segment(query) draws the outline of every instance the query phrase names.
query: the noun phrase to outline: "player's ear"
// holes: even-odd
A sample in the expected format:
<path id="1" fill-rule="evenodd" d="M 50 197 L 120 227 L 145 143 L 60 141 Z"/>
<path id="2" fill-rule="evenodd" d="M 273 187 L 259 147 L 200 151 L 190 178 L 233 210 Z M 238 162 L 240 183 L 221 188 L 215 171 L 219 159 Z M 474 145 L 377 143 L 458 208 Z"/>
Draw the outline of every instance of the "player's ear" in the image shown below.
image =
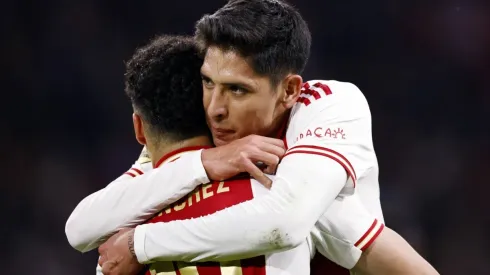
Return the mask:
<path id="1" fill-rule="evenodd" d="M 133 118 L 133 123 L 135 134 L 136 140 L 142 145 L 146 145 L 147 141 L 146 140 L 145 134 L 143 128 L 144 128 L 142 118 L 141 120 L 141 116 L 136 113 L 133 113 L 132 120 Z"/>
<path id="2" fill-rule="evenodd" d="M 295 74 L 291 74 L 284 79 L 283 85 L 285 92 L 283 96 L 283 104 L 286 109 L 289 109 L 293 107 L 293 106 L 296 102 L 301 92 L 302 81 L 302 77 L 299 75 Z"/>

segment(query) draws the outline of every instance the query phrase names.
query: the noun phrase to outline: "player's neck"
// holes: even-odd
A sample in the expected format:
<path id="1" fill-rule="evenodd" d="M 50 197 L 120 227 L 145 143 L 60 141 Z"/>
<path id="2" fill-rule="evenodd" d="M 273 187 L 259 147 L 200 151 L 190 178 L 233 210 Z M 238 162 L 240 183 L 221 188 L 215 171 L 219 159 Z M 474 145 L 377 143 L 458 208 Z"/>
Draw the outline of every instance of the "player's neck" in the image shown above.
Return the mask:
<path id="1" fill-rule="evenodd" d="M 212 146 L 212 142 L 211 142 L 209 137 L 205 136 L 197 136 L 199 137 L 190 138 L 185 140 L 174 142 L 161 142 L 156 146 L 148 146 L 148 149 L 151 156 L 153 166 L 155 166 L 160 159 L 164 156 L 174 151 L 184 148 L 188 147 L 203 146 Z"/>
<path id="2" fill-rule="evenodd" d="M 279 139 L 283 138 L 283 136 L 287 127 L 287 124 L 289 120 L 291 110 L 287 110 L 280 116 L 279 116 L 273 124 L 272 130 L 269 135 L 269 137 L 275 138 L 279 138 Z"/>

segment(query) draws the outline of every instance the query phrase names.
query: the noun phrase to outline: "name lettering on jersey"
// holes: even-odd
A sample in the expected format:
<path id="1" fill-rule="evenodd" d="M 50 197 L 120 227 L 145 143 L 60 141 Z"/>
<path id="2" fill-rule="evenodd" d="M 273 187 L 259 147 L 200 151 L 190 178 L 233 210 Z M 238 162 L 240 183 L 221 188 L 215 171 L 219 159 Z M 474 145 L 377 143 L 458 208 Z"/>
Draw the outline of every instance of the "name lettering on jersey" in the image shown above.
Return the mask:
<path id="1" fill-rule="evenodd" d="M 180 211 L 186 208 L 194 205 L 217 194 L 223 193 L 230 192 L 230 188 L 225 181 L 220 181 L 218 185 L 210 183 L 202 185 L 186 197 L 186 198 L 183 202 L 172 207 L 168 207 L 163 211 L 158 214 L 158 216 L 162 216 L 164 214 L 169 214 L 173 211 Z"/>
<path id="2" fill-rule="evenodd" d="M 326 137 L 334 139 L 346 139 L 346 134 L 345 134 L 343 129 L 341 128 L 331 128 L 317 127 L 315 128 L 310 128 L 301 133 L 296 137 L 295 141 L 297 141 L 307 137 L 313 137 L 322 138 Z"/>
<path id="3" fill-rule="evenodd" d="M 298 98 L 297 102 L 302 103 L 306 106 L 310 105 L 312 99 L 317 100 L 321 99 L 323 97 L 321 96 L 326 96 L 332 94 L 332 92 L 330 88 L 325 84 L 321 83 L 318 82 L 311 85 L 307 82 L 305 83 L 304 83 L 301 89 L 301 93 L 299 98 Z"/>

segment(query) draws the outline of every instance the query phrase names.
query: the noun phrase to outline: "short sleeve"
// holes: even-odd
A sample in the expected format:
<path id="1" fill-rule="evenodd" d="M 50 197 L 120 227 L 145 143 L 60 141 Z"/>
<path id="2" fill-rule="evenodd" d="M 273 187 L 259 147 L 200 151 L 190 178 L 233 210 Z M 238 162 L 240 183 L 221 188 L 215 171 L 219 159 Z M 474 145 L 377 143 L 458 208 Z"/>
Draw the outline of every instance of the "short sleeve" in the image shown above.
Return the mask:
<path id="1" fill-rule="evenodd" d="M 384 229 L 384 224 L 369 213 L 364 207 L 357 194 L 344 197 L 338 197 L 318 221 L 311 233 L 312 238 L 317 249 L 321 254 L 344 268 L 350 269 L 354 267 L 361 255 L 374 241 Z"/>

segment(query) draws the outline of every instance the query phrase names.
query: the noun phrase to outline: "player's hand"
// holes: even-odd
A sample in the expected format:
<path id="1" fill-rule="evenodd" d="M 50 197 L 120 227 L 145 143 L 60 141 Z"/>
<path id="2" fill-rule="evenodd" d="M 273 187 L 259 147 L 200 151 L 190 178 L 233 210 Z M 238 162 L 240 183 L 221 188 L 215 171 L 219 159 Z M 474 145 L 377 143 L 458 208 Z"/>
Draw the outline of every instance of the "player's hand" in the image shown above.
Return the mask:
<path id="1" fill-rule="evenodd" d="M 224 180 L 232 177 L 242 172 L 247 172 L 258 181 L 270 189 L 272 181 L 263 173 L 273 174 L 276 170 L 280 160 L 285 153 L 285 147 L 282 140 L 255 135 L 252 135 L 236 140 L 226 145 L 202 151 L 202 161 L 209 178 L 213 180 Z"/>
<path id="2" fill-rule="evenodd" d="M 110 237 L 104 244 L 99 247 L 98 251 L 101 256 L 99 259 L 99 264 L 102 268 L 102 273 L 105 275 L 137 275 L 142 270 L 144 266 L 138 262 L 136 256 L 130 252 L 129 243 L 129 239 L 134 236 L 134 229 L 123 229 L 116 234 Z"/>

